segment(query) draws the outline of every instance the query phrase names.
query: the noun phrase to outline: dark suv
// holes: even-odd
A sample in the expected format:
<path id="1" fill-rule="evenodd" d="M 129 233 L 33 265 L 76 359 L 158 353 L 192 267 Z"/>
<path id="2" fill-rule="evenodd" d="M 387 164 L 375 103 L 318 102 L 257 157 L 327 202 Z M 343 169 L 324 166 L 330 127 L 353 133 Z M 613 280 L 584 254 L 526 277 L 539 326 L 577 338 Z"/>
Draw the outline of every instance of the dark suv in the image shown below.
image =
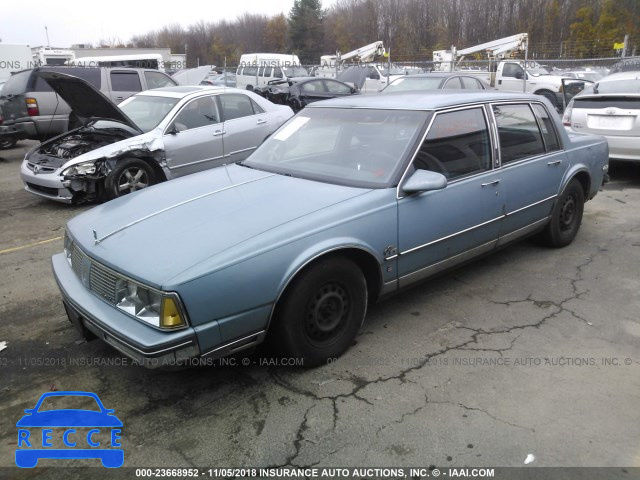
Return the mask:
<path id="1" fill-rule="evenodd" d="M 65 132 L 75 127 L 73 114 L 70 118 L 70 108 L 66 102 L 59 98 L 47 83 L 33 74 L 35 70 L 59 71 L 82 78 L 103 93 L 115 103 L 119 103 L 133 94 L 148 89 L 171 86 L 177 86 L 176 82 L 164 73 L 157 70 L 134 68 L 84 68 L 62 67 L 46 67 L 39 69 L 23 70 L 12 75 L 4 85 L 0 94 L 0 145 L 13 143 L 19 139 L 30 139 L 42 141 Z"/>

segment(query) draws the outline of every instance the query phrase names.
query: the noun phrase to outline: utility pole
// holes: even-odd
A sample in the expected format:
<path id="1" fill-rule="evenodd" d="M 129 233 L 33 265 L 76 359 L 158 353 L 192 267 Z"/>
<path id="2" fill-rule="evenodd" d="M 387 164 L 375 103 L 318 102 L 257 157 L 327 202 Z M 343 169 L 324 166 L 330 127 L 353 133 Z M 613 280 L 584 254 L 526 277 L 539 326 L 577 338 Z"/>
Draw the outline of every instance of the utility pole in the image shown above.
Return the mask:
<path id="1" fill-rule="evenodd" d="M 622 58 L 626 57 L 628 47 L 629 39 L 629 34 L 626 34 L 624 38 L 622 54 Z"/>
<path id="2" fill-rule="evenodd" d="M 50 47 L 50 44 L 48 32 L 48 28 L 45 24 L 45 29 L 47 41 L 47 46 Z"/>

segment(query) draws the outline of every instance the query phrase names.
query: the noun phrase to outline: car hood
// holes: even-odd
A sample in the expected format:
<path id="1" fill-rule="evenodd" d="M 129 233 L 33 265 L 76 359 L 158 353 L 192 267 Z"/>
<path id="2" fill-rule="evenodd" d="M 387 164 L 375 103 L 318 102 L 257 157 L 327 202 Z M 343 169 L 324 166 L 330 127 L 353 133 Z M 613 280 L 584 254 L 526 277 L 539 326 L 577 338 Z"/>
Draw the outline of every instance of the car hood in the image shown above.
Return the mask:
<path id="1" fill-rule="evenodd" d="M 131 194 L 99 206 L 72 219 L 67 226 L 70 234 L 85 252 L 98 261 L 130 277 L 154 287 L 170 290 L 192 279 L 188 270 L 193 269 L 194 277 L 203 273 L 197 267 L 207 260 L 208 271 L 214 271 L 247 258 L 271 247 L 273 243 L 288 240 L 295 234 L 304 234 L 305 230 L 296 227 L 296 222 L 309 222 L 309 217 L 332 206 L 369 192 L 371 190 L 330 184 L 269 173 L 233 164 L 190 175 Z"/>
<path id="2" fill-rule="evenodd" d="M 142 133 L 142 131 L 129 117 L 101 92 L 84 80 L 74 76 L 59 72 L 50 71 L 35 69 L 34 74 L 48 83 L 51 87 L 70 107 L 73 112 L 83 123 L 92 118 L 101 118 L 114 120 L 126 124 Z"/>
<path id="3" fill-rule="evenodd" d="M 215 66 L 208 65 L 199 67 L 180 70 L 171 76 L 180 86 L 190 86 L 199 85 L 212 71 Z"/>
<path id="4" fill-rule="evenodd" d="M 124 425 L 116 416 L 96 411 L 72 409 L 66 410 L 63 409 L 40 412 L 23 416 L 16 424 L 17 427 L 120 427 Z"/>

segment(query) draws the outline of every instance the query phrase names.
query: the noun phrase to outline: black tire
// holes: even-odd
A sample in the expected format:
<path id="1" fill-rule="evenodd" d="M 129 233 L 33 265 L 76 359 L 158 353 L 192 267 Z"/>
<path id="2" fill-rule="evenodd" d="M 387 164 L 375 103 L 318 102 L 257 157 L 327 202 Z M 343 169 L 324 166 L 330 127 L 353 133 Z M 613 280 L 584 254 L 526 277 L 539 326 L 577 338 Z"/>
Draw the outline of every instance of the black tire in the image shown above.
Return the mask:
<path id="1" fill-rule="evenodd" d="M 558 199 L 553 211 L 550 221 L 541 234 L 540 238 L 545 245 L 556 248 L 560 248 L 569 245 L 573 241 L 577 234 L 581 224 L 584 208 L 584 192 L 581 183 L 576 179 L 572 179 L 568 184 Z"/>
<path id="2" fill-rule="evenodd" d="M 560 107 L 558 103 L 558 100 L 556 96 L 552 91 L 548 90 L 542 90 L 535 93 L 542 96 L 543 96 L 549 100 L 552 105 L 556 110 L 556 111 L 560 111 Z"/>
<path id="3" fill-rule="evenodd" d="M 333 257 L 318 262 L 300 273 L 285 293 L 283 298 L 277 307 L 273 327 L 269 334 L 271 345 L 275 346 L 278 353 L 286 357 L 301 359 L 305 368 L 325 364 L 331 359 L 336 358 L 349 348 L 364 319 L 367 306 L 367 290 L 366 281 L 362 272 L 355 263 L 345 258 Z"/>
<path id="4" fill-rule="evenodd" d="M 246 90 L 250 91 L 254 91 L 254 87 L 251 85 L 247 85 L 246 88 Z"/>
<path id="5" fill-rule="evenodd" d="M 289 101 L 289 105 L 291 109 L 292 109 L 294 113 L 297 113 L 303 108 L 299 101 L 296 99 L 292 99 Z"/>
<path id="6" fill-rule="evenodd" d="M 6 137 L 1 139 L 0 140 L 0 150 L 8 149 L 12 148 L 17 144 L 18 140 L 17 138 L 13 137 Z"/>
<path id="7" fill-rule="evenodd" d="M 104 195 L 107 201 L 147 187 L 156 184 L 155 176 L 152 168 L 148 163 L 140 159 L 131 158 L 118 161 L 115 167 L 104 180 Z"/>

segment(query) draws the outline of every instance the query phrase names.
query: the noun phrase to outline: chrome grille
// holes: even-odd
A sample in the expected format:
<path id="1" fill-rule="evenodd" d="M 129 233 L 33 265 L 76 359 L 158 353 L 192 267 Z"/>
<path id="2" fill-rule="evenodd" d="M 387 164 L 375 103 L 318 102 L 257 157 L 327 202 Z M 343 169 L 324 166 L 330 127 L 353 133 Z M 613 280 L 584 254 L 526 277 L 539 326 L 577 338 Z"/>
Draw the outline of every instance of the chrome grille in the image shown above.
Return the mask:
<path id="1" fill-rule="evenodd" d="M 70 251 L 70 261 L 72 269 L 78 278 L 82 280 L 82 275 L 83 263 L 87 258 L 89 262 L 89 290 L 96 295 L 113 305 L 116 305 L 116 284 L 118 277 L 117 275 L 105 267 L 91 259 L 71 240 Z"/>
<path id="2" fill-rule="evenodd" d="M 71 250 L 70 255 L 71 265 L 72 269 L 78 277 L 78 278 L 82 278 L 81 272 L 82 270 L 82 261 L 85 256 L 83 252 L 78 248 L 74 241 L 71 245 Z"/>
<path id="3" fill-rule="evenodd" d="M 54 172 L 57 168 L 50 167 L 46 167 L 38 165 L 38 173 L 50 173 Z M 35 164 L 30 163 L 27 163 L 28 170 L 35 171 Z"/>
<path id="4" fill-rule="evenodd" d="M 90 271 L 90 290 L 110 303 L 114 305 L 116 304 L 116 283 L 117 277 L 99 264 L 92 261 Z"/>

